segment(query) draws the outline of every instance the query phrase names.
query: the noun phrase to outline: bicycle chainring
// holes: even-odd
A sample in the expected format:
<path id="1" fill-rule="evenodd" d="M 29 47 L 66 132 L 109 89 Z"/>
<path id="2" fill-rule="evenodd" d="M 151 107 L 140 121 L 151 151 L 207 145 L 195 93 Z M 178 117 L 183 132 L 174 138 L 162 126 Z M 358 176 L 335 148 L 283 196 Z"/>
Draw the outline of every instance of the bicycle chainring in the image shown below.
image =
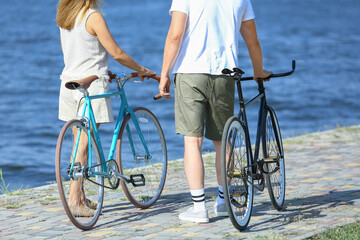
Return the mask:
<path id="1" fill-rule="evenodd" d="M 91 167 L 91 168 L 88 167 L 84 169 L 84 175 L 87 180 L 97 185 L 101 186 L 105 188 L 111 189 L 113 190 L 118 188 L 119 184 L 119 179 L 116 178 L 117 181 L 115 181 L 115 178 L 116 174 L 114 174 L 113 170 L 116 169 L 116 171 L 119 171 L 119 169 L 115 160 L 112 159 L 105 162 L 92 166 Z M 101 165 L 106 165 L 106 164 L 108 165 L 107 170 L 108 168 L 108 172 L 106 173 L 109 175 L 105 178 L 109 178 L 109 181 L 110 187 L 103 184 L 100 184 L 90 179 L 89 175 L 90 169 L 93 169 Z"/>
<path id="2" fill-rule="evenodd" d="M 119 185 L 120 181 L 116 174 L 117 173 L 119 173 L 119 168 L 115 160 L 112 159 L 108 161 L 107 170 L 108 176 L 108 180 L 111 188 L 113 189 L 117 189 Z"/>

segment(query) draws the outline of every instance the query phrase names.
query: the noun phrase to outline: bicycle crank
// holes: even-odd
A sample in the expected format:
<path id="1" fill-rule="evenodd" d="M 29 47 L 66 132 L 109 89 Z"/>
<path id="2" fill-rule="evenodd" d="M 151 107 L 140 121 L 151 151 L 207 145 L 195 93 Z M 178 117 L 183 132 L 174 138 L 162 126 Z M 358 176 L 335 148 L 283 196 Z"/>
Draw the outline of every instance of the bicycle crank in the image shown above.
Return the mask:
<path id="1" fill-rule="evenodd" d="M 117 189 L 119 185 L 120 181 L 116 174 L 117 172 L 118 174 L 119 170 L 117 163 L 116 164 L 115 160 L 111 159 L 108 164 L 107 168 L 108 178 L 109 183 L 112 189 Z"/>
<path id="2" fill-rule="evenodd" d="M 131 178 L 128 178 L 121 174 L 117 171 L 113 171 L 115 172 L 112 172 L 113 176 L 118 179 L 118 182 L 121 179 L 125 181 L 126 183 L 130 183 L 135 187 L 145 186 L 145 178 L 143 174 L 135 174 L 128 176 Z"/>

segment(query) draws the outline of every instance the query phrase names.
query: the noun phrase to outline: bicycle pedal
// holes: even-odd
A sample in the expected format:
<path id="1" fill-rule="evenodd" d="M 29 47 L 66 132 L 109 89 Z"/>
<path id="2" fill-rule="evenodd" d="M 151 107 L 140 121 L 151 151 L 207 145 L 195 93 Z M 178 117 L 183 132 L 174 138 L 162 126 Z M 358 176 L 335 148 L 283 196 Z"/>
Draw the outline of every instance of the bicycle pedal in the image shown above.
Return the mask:
<path id="1" fill-rule="evenodd" d="M 264 163 L 277 163 L 278 159 L 278 157 L 273 157 L 275 158 L 267 158 L 263 159 Z"/>
<path id="2" fill-rule="evenodd" d="M 130 181 L 134 187 L 145 186 L 145 178 L 143 174 L 133 174 L 135 175 L 130 175 Z"/>
<path id="3" fill-rule="evenodd" d="M 230 196 L 243 196 L 247 194 L 247 187 L 244 185 L 235 186 L 231 185 L 229 188 L 229 192 Z"/>

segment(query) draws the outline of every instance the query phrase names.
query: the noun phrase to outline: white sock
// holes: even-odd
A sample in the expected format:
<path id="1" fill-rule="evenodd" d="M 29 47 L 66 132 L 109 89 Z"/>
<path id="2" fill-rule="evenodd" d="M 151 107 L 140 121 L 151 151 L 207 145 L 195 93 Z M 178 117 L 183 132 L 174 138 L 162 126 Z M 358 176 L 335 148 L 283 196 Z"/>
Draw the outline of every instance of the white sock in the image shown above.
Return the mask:
<path id="1" fill-rule="evenodd" d="M 205 191 L 203 187 L 202 189 L 192 190 L 190 190 L 190 191 L 194 205 L 194 212 L 205 211 L 206 211 L 205 200 Z"/>
<path id="2" fill-rule="evenodd" d="M 223 187 L 220 185 L 218 185 L 218 192 L 217 201 L 217 205 L 224 204 L 225 202 L 224 198 Z"/>

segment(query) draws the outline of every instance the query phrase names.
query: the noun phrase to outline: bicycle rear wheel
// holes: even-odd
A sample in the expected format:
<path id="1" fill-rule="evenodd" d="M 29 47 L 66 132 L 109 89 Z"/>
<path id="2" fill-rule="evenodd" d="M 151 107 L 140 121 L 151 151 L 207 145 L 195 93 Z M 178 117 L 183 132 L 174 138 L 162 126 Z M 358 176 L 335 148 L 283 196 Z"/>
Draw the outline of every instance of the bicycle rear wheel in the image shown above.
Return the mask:
<path id="1" fill-rule="evenodd" d="M 244 127 L 236 117 L 232 117 L 227 120 L 222 137 L 222 152 L 221 150 L 222 157 L 221 162 L 222 160 L 222 178 L 225 202 L 229 216 L 235 228 L 241 231 L 246 228 L 250 220 L 253 203 L 253 180 L 248 173 L 251 169 L 249 154 L 246 142 Z"/>
<path id="2" fill-rule="evenodd" d="M 122 187 L 129 201 L 137 207 L 142 208 L 147 208 L 153 205 L 160 196 L 165 183 L 167 168 L 167 153 L 166 144 L 163 132 L 159 122 L 152 112 L 145 108 L 135 108 L 134 113 L 136 119 L 132 119 L 130 114 L 127 114 L 123 121 L 119 134 L 117 146 L 117 159 L 120 169 L 120 173 L 127 177 L 134 175 L 143 175 L 146 183 L 142 186 L 134 186 L 121 181 Z M 150 155 L 148 156 L 140 138 L 139 134 L 135 126 L 134 120 L 138 123 Z"/>
<path id="3" fill-rule="evenodd" d="M 273 109 L 268 105 L 266 109 L 265 130 L 263 133 L 262 140 L 263 152 L 265 159 L 263 167 L 265 171 L 271 174 L 265 174 L 265 178 L 270 198 L 273 205 L 277 210 L 281 210 L 283 206 L 285 198 L 285 166 L 283 146 L 282 141 L 280 129 L 277 118 Z M 265 161 L 271 161 L 268 163 Z"/>
<path id="4" fill-rule="evenodd" d="M 92 172 L 102 172 L 102 167 L 99 152 L 93 136 L 91 136 L 91 156 L 89 156 L 88 145 L 88 128 L 84 126 L 84 123 L 79 120 L 70 120 L 65 124 L 60 133 L 57 141 L 55 166 L 57 183 L 61 201 L 67 215 L 73 224 L 80 229 L 87 230 L 92 228 L 96 223 L 100 215 L 103 203 L 104 189 L 104 178 L 98 175 L 90 175 L 88 169 Z M 92 166 L 99 165 L 90 169 L 88 167 L 90 158 Z"/>

